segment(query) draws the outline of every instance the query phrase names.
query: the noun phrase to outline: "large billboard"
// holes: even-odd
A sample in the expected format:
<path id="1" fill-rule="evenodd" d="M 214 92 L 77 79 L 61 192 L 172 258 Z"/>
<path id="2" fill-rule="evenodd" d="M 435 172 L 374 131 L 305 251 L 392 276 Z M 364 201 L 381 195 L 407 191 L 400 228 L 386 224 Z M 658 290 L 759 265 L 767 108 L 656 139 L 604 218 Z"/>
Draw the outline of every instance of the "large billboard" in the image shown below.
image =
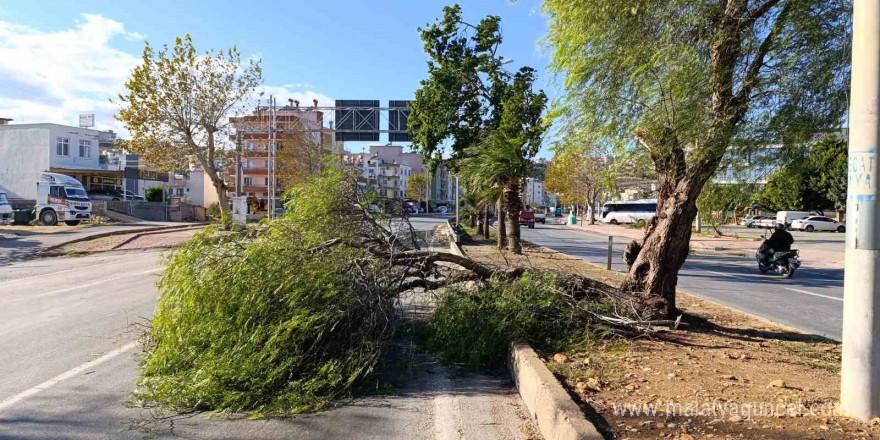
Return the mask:
<path id="1" fill-rule="evenodd" d="M 335 100 L 335 139 L 338 141 L 369 141 L 374 142 L 379 141 L 379 100 Z"/>
<path id="2" fill-rule="evenodd" d="M 412 142 L 412 135 L 407 131 L 409 112 L 410 114 L 409 105 L 410 101 L 406 100 L 391 100 L 389 103 L 389 142 Z"/>

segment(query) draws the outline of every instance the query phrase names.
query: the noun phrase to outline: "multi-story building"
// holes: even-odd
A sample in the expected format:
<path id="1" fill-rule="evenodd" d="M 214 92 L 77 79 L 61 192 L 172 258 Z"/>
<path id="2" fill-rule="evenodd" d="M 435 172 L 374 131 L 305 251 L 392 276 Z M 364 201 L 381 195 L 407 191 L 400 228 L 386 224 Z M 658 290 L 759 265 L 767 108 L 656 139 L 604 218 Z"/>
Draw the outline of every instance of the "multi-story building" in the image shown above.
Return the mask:
<path id="1" fill-rule="evenodd" d="M 99 148 L 102 143 L 112 143 L 116 135 L 112 132 L 48 123 L 24 124 L 6 124 L 0 124 L 0 186 L 4 186 L 4 182 L 21 181 L 34 182 L 34 191 L 41 172 L 50 172 L 68 175 L 80 180 L 86 189 L 106 188 L 121 189 L 123 185 L 123 174 L 124 164 L 119 161 L 103 159 Z M 8 194 L 12 198 L 35 198 L 32 194 Z"/>
<path id="2" fill-rule="evenodd" d="M 227 177 L 230 195 L 234 195 L 238 192 L 248 196 L 254 196 L 260 200 L 261 209 L 265 209 L 270 196 L 269 173 L 269 140 L 270 116 L 268 111 L 261 109 L 251 115 L 229 119 L 241 135 L 242 150 L 241 165 L 241 188 L 235 188 L 239 180 L 234 166 L 228 170 Z M 276 151 L 283 149 L 287 143 L 300 142 L 300 139 L 316 144 L 329 151 L 335 147 L 332 132 L 323 128 L 324 114 L 314 107 L 300 107 L 298 102 L 292 100 L 290 105 L 275 110 L 276 143 Z M 276 175 L 276 203 L 280 203 L 279 198 L 284 189 Z M 276 171 L 281 167 L 276 156 Z"/>

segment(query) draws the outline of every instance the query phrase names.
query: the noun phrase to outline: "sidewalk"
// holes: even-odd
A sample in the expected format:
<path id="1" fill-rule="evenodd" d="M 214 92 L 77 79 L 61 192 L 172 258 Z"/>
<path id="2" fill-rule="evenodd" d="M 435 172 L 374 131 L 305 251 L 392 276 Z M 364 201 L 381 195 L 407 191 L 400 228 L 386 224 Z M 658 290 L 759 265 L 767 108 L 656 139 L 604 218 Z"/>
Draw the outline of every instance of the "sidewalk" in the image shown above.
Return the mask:
<path id="1" fill-rule="evenodd" d="M 727 237 L 712 237 L 701 235 L 692 235 L 690 245 L 692 251 L 698 253 L 715 253 L 738 256 L 752 257 L 760 244 L 759 240 Z M 817 249 L 813 248 L 807 249 L 800 248 L 801 260 L 810 267 L 842 268 L 844 264 L 844 251 L 832 249 Z M 567 227 L 603 235 L 610 235 L 621 238 L 626 242 L 643 238 L 643 229 L 634 229 L 619 225 L 598 224 L 592 225 L 579 223 L 575 226 L 567 225 Z M 798 249 L 797 242 L 793 247 Z"/>

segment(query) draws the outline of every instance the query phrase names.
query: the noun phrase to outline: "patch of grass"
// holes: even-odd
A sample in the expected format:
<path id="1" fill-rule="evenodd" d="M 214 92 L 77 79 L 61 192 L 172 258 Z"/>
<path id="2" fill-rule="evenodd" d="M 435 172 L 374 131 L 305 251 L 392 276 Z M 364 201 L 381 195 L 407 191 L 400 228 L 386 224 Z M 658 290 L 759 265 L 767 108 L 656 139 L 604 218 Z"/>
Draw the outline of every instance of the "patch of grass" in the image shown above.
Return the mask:
<path id="1" fill-rule="evenodd" d="M 795 357 L 795 363 L 813 368 L 818 368 L 836 374 L 840 372 L 840 358 L 836 350 L 832 349 L 825 345 L 820 348 L 808 343 L 783 343 L 779 345 L 788 353 Z"/>

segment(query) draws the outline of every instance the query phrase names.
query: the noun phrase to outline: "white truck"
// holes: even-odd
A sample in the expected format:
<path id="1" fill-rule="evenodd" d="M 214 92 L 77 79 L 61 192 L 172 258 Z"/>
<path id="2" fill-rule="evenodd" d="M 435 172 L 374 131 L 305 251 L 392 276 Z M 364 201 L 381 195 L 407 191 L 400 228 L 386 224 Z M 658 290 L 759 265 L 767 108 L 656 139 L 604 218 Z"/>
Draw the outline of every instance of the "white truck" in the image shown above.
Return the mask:
<path id="1" fill-rule="evenodd" d="M 62 221 L 71 226 L 75 226 L 82 221 L 91 219 L 91 204 L 88 196 L 82 184 L 76 179 L 66 175 L 54 173 L 42 173 L 38 181 L 35 211 L 36 216 L 44 225 L 53 226 Z"/>

